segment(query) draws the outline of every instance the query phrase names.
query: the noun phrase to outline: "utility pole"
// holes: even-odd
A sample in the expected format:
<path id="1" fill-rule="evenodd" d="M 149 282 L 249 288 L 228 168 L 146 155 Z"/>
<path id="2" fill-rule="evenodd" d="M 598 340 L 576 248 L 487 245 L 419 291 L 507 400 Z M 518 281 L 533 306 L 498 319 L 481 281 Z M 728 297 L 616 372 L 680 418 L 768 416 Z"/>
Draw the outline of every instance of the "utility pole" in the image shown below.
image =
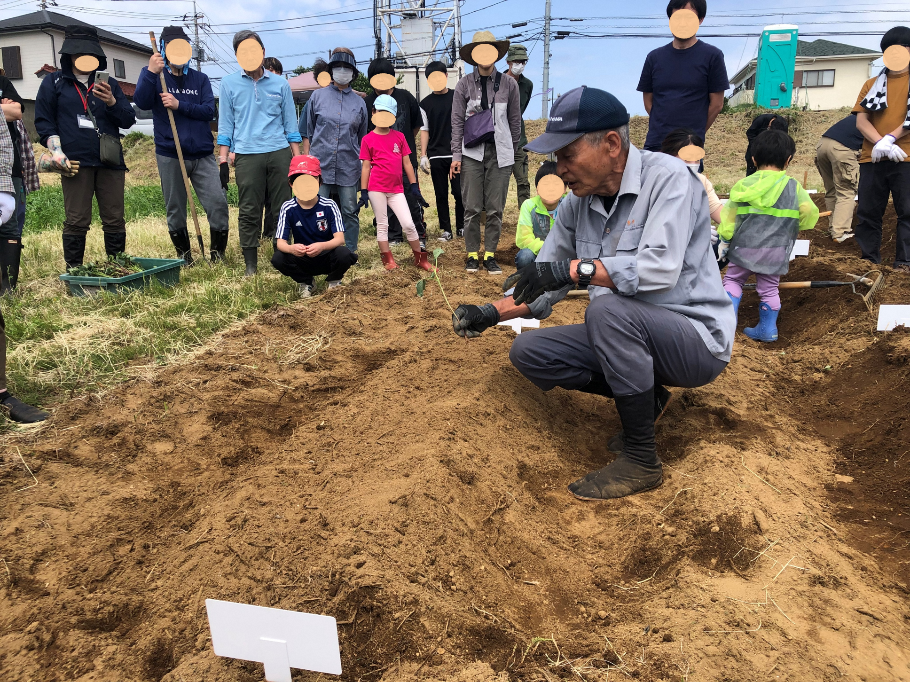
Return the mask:
<path id="1" fill-rule="evenodd" d="M 196 0 L 193 0 L 194 16 L 194 23 L 195 39 L 194 44 L 196 48 L 196 53 L 197 71 L 202 71 L 201 50 L 199 39 L 199 31 L 198 20 L 199 16 L 197 11 Z"/>
<path id="2" fill-rule="evenodd" d="M 548 95 L 549 86 L 550 39 L 551 7 L 551 0 L 546 0 L 544 31 L 544 55 L 543 78 L 542 118 L 547 121 L 549 117 L 549 93 Z"/>

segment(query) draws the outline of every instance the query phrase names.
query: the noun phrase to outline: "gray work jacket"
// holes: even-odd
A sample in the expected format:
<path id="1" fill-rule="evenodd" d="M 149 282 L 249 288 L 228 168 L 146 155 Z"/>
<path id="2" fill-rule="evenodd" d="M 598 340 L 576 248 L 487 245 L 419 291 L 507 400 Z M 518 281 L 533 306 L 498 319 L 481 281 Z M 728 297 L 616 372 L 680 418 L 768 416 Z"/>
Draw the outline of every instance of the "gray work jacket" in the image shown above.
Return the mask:
<path id="1" fill-rule="evenodd" d="M 503 168 L 513 165 L 515 150 L 520 138 L 522 121 L 520 107 L 520 100 L 517 80 L 500 72 L 500 89 L 494 96 L 494 82 L 498 71 L 494 68 L 492 74 L 487 80 L 488 103 L 493 112 L 494 136 L 498 167 Z M 454 90 L 451 121 L 452 125 L 451 147 L 453 155 L 453 161 L 460 162 L 464 156 L 483 163 L 485 144 L 470 148 L 463 146 L 464 127 L 466 119 L 482 111 L 481 102 L 482 95 L 480 87 L 481 79 L 479 71 L 476 66 L 473 72 L 466 75 L 458 82 Z"/>
<path id="2" fill-rule="evenodd" d="M 712 355 L 723 361 L 730 361 L 736 323 L 731 301 L 725 292 L 711 246 L 710 218 L 706 193 L 697 176 L 675 157 L 631 147 L 616 201 L 609 212 L 604 211 L 603 200 L 598 196 L 578 197 L 570 193 L 560 205 L 556 220 L 537 258 L 541 263 L 568 259 L 600 259 L 615 285 L 615 290 L 590 285 L 589 296 L 622 295 L 660 306 L 685 316 L 698 332 Z M 530 305 L 533 316 L 542 320 L 551 313 L 553 305 L 564 298 L 571 286 L 546 293 Z"/>

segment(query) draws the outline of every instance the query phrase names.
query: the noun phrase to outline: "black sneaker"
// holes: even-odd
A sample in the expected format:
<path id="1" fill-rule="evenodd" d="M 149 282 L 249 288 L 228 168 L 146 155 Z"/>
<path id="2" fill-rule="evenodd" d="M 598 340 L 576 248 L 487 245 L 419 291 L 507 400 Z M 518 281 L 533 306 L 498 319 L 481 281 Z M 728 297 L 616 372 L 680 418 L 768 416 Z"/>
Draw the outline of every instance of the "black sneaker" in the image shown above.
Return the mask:
<path id="1" fill-rule="evenodd" d="M 420 247 L 421 251 L 425 251 L 427 250 L 426 245 L 426 240 L 424 239 L 420 239 L 419 242 Z"/>
<path id="2" fill-rule="evenodd" d="M 437 241 L 442 242 L 447 242 L 453 239 L 452 233 L 448 231 L 443 231 L 437 239 Z"/>
<path id="3" fill-rule="evenodd" d="M 503 271 L 496 261 L 494 257 L 490 256 L 485 259 L 484 263 L 484 267 L 488 274 L 495 275 L 501 275 Z"/>
<path id="4" fill-rule="evenodd" d="M 463 238 L 464 236 L 464 229 L 462 228 L 457 228 L 456 231 L 456 237 L 459 238 Z"/>
<path id="5" fill-rule="evenodd" d="M 49 417 L 49 413 L 21 401 L 5 390 L 0 396 L 0 407 L 7 415 L 10 420 L 22 423 L 35 423 L 43 421 Z"/>
<path id="6" fill-rule="evenodd" d="M 479 269 L 479 262 L 477 258 L 470 256 L 466 259 L 465 272 L 476 273 Z"/>

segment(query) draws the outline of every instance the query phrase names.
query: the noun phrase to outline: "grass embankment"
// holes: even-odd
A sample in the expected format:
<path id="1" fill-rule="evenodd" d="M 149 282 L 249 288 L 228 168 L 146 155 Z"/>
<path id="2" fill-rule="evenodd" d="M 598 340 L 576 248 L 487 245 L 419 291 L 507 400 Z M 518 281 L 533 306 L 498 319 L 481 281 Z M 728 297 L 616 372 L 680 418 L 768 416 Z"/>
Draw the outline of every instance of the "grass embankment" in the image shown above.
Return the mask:
<path id="1" fill-rule="evenodd" d="M 296 301 L 296 286 L 270 267 L 271 245 L 260 248 L 260 275 L 252 280 L 242 277 L 242 261 L 237 242 L 236 185 L 229 187 L 231 234 L 226 263 L 218 267 L 200 266 L 182 271 L 181 285 L 173 289 L 155 287 L 127 294 L 80 298 L 69 297 L 58 277 L 64 268 L 61 241 L 63 202 L 58 175 L 42 174 L 42 189 L 29 197 L 20 282 L 17 295 L 0 301 L 6 322 L 9 342 L 8 371 L 12 389 L 25 399 L 46 405 L 69 396 L 101 391 L 122 379 L 184 355 L 221 330 L 264 309 Z M 126 205 L 129 254 L 150 257 L 174 257 L 167 231 L 152 139 L 126 139 L 125 154 L 130 171 L 127 175 Z M 708 136 L 706 165 L 719 192 L 724 192 L 744 174 L 745 131 L 755 112 L 721 114 Z M 812 162 L 816 142 L 826 128 L 846 112 L 797 112 L 790 127 L 799 147 L 790 173 L 802 181 L 803 172 L 810 169 L 809 186 L 820 190 L 822 185 Z M 361 211 L 360 261 L 347 278 L 364 276 L 381 270 L 372 224 L 372 211 Z M 93 228 L 89 233 L 86 260 L 104 258 L 102 234 L 96 208 Z M 425 213 L 432 241 L 439 232 L 431 182 L 421 173 L 421 187 L 431 206 Z M 640 147 L 647 131 L 647 119 L 638 116 L 632 120 L 632 141 Z M 504 215 L 506 223 L 514 225 L 518 212 L 513 180 Z M 528 121 L 528 137 L 532 139 L 543 131 L 543 121 Z M 395 248 L 402 265 L 411 262 L 407 245 Z M 532 180 L 543 157 L 531 155 L 529 174 Z M 206 249 L 209 243 L 207 221 L 198 204 Z M 463 250 L 462 241 L 443 245 L 448 250 Z"/>

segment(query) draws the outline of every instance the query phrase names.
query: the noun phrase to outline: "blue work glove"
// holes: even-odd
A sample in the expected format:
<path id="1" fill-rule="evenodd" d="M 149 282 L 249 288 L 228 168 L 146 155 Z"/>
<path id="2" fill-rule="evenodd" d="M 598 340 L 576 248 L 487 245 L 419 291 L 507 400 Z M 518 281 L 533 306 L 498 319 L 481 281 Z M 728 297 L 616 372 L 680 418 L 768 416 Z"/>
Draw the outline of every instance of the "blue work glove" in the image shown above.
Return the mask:
<path id="1" fill-rule="evenodd" d="M 571 260 L 567 259 L 562 261 L 550 262 L 535 262 L 519 270 L 508 277 L 503 284 L 503 292 L 514 286 L 513 298 L 516 305 L 533 302 L 546 291 L 558 290 L 572 283 L 571 272 Z"/>
<path id="2" fill-rule="evenodd" d="M 367 208 L 369 205 L 369 201 L 368 190 L 362 189 L 360 198 L 357 205 L 358 209 L 363 208 Z"/>
<path id="3" fill-rule="evenodd" d="M 493 304 L 489 303 L 483 306 L 471 305 L 460 305 L 456 308 L 452 317 L 453 329 L 457 335 L 468 338 L 474 338 L 480 336 L 482 332 L 500 322 L 500 314 Z"/>
<path id="4" fill-rule="evenodd" d="M 424 208 L 428 208 L 429 204 L 423 197 L 420 191 L 419 186 L 415 183 L 410 183 L 410 193 L 417 198 L 420 205 Z"/>

